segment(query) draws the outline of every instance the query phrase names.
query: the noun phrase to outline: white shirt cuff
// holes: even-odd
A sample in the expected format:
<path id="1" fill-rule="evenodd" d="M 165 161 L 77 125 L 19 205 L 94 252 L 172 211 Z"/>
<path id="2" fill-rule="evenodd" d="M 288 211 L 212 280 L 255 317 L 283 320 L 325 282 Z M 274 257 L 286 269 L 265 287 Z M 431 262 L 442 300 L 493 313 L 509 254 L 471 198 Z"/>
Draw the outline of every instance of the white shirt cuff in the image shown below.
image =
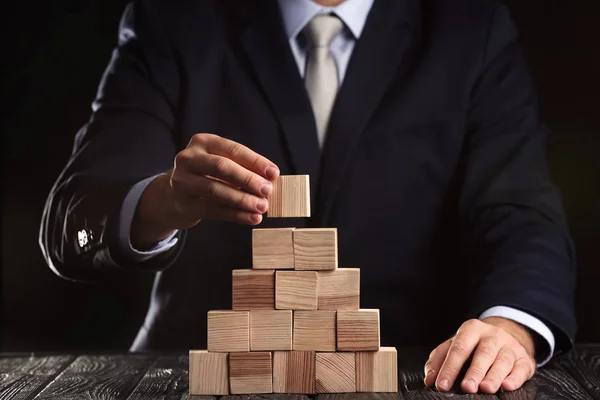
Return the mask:
<path id="1" fill-rule="evenodd" d="M 555 339 L 553 333 L 543 322 L 527 313 L 507 306 L 494 306 L 485 311 L 480 315 L 479 319 L 482 319 L 490 317 L 500 317 L 512 320 L 525 326 L 540 335 L 548 343 L 549 353 L 543 361 L 537 364 L 538 367 L 541 367 L 547 363 L 553 357 L 555 346 Z"/>
<path id="2" fill-rule="evenodd" d="M 119 221 L 119 245 L 124 252 L 133 260 L 137 262 L 142 262 L 147 260 L 170 249 L 177 244 L 178 240 L 176 237 L 177 231 L 165 239 L 156 244 L 153 248 L 145 251 L 140 251 L 133 248 L 130 238 L 132 221 L 139 201 L 144 191 L 150 182 L 159 175 L 155 175 L 136 183 L 130 190 L 124 200 L 121 210 Z"/>

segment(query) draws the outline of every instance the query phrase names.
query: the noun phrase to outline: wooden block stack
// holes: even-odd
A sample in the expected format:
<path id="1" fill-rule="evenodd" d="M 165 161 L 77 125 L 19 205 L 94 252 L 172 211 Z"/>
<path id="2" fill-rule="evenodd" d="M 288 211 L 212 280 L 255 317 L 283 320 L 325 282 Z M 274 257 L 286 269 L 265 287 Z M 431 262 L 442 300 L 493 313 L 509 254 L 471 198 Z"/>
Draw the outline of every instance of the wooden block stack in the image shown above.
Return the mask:
<path id="1" fill-rule="evenodd" d="M 337 228 L 306 229 L 282 228 L 277 229 L 254 229 L 252 233 L 252 269 L 232 270 L 232 310 L 216 310 L 208 312 L 208 350 L 191 350 L 189 356 L 190 395 L 210 395 L 276 393 L 297 393 L 398 392 L 396 348 L 380 346 L 379 309 L 360 309 L 360 270 L 355 268 L 338 268 Z M 269 200 L 269 217 L 310 217 L 309 176 L 281 176 L 274 184 L 273 194 Z"/>

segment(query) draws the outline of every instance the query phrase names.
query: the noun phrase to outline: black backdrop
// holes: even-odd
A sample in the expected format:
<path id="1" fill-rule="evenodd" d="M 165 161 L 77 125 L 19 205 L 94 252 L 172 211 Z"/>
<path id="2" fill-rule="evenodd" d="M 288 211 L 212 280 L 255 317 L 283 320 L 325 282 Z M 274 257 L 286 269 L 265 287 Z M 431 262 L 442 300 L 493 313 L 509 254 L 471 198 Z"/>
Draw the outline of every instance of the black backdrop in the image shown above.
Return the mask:
<path id="1" fill-rule="evenodd" d="M 11 10 L 2 13 L 6 42 L 2 49 L 3 86 L 2 129 L 2 269 L 0 337 L 3 351 L 62 351 L 127 349 L 145 314 L 152 279 L 150 275 L 123 275 L 103 288 L 64 281 L 53 274 L 43 261 L 37 242 L 40 217 L 46 195 L 69 155 L 74 134 L 88 117 L 96 87 L 116 40 L 117 25 L 126 1 L 42 1 L 34 6 L 29 2 L 13 2 Z M 521 42 L 539 93 L 543 116 L 550 129 L 548 152 L 552 176 L 562 192 L 578 254 L 578 283 L 577 308 L 579 323 L 578 342 L 600 341 L 600 91 L 598 75 L 600 71 L 600 15 L 594 0 L 506 0 L 521 34 Z"/>

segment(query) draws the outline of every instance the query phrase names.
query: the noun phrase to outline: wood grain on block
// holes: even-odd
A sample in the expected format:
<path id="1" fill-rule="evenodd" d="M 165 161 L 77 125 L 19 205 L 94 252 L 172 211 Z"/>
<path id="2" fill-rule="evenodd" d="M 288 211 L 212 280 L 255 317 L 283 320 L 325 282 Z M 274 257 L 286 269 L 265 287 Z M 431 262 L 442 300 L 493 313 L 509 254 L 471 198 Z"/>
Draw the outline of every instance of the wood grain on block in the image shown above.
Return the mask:
<path id="1" fill-rule="evenodd" d="M 310 311 L 294 311 L 294 323 L 293 346 L 294 350 L 331 351 L 336 351 L 336 311 L 326 310 L 312 310 Z"/>
<path id="2" fill-rule="evenodd" d="M 254 269 L 294 269 L 294 253 L 293 234 L 294 228 L 273 228 L 271 229 L 254 229 L 252 232 L 252 257 Z"/>
<path id="3" fill-rule="evenodd" d="M 343 310 L 337 312 L 337 351 L 363 351 L 378 350 L 380 346 L 380 336 L 379 313 L 379 309 L 362 309 L 358 310 Z"/>
<path id="4" fill-rule="evenodd" d="M 244 311 L 215 310 L 208 312 L 207 324 L 208 332 L 208 351 L 213 352 L 247 352 L 250 350 L 249 329 L 249 311 Z"/>
<path id="5" fill-rule="evenodd" d="M 273 185 L 272 193 L 268 198 L 269 206 L 267 214 L 268 218 L 277 217 L 310 217 L 311 212 L 310 207 L 310 184 L 308 175 L 285 175 L 277 178 Z"/>
<path id="6" fill-rule="evenodd" d="M 311 351 L 275 351 L 273 354 L 273 389 L 274 393 L 295 393 L 310 394 L 315 393 L 315 352 Z"/>
<path id="7" fill-rule="evenodd" d="M 292 350 L 292 310 L 256 310 L 250 312 L 250 351 L 256 351 Z"/>
<path id="8" fill-rule="evenodd" d="M 318 272 L 318 309 L 329 310 L 358 310 L 360 301 L 360 269 L 356 268 L 340 268 L 332 271 L 322 271 Z"/>
<path id="9" fill-rule="evenodd" d="M 229 394 L 228 376 L 228 353 L 212 353 L 205 350 L 193 350 L 189 352 L 189 395 L 225 395 Z"/>
<path id="10" fill-rule="evenodd" d="M 232 271 L 232 310 L 253 310 L 266 309 L 271 310 L 275 309 L 275 270 L 270 270 L 239 269 Z"/>
<path id="11" fill-rule="evenodd" d="M 335 270 L 338 266 L 338 257 L 337 228 L 303 228 L 293 230 L 294 248 L 294 268 L 297 270 Z"/>
<path id="12" fill-rule="evenodd" d="M 318 276 L 316 271 L 276 271 L 275 296 L 275 309 L 302 310 L 313 310 L 317 309 L 318 295 Z"/>
<path id="13" fill-rule="evenodd" d="M 358 392 L 398 392 L 398 379 L 397 352 L 394 347 L 381 347 L 378 351 L 360 352 L 356 352 L 356 383 Z"/>
<path id="14" fill-rule="evenodd" d="M 356 371 L 355 366 L 356 360 L 355 353 L 351 352 L 339 352 L 335 353 L 316 353 L 316 393 L 341 393 L 356 392 Z"/>
<path id="15" fill-rule="evenodd" d="M 230 354 L 229 363 L 230 388 L 231 394 L 273 393 L 272 380 L 272 354 L 269 352 L 249 352 L 247 353 L 234 353 Z"/>

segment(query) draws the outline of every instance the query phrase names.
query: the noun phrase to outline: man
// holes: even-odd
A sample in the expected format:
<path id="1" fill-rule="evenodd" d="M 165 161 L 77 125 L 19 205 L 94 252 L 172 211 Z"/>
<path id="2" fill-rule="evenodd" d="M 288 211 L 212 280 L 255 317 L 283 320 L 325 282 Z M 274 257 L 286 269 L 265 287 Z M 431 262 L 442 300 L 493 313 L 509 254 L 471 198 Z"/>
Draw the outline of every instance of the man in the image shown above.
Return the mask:
<path id="1" fill-rule="evenodd" d="M 206 311 L 230 306 L 231 269 L 249 267 L 251 229 L 257 226 L 338 227 L 341 265 L 361 268 L 361 306 L 381 309 L 381 341 L 392 345 L 437 344 L 425 366 L 425 384 L 446 392 L 456 383 L 464 392 L 515 390 L 534 374 L 535 368 L 571 348 L 575 329 L 573 306 L 574 256 L 559 198 L 547 176 L 543 149 L 545 133 L 538 120 L 534 90 L 517 43 L 515 28 L 504 6 L 485 0 L 354 0 L 175 1 L 141 0 L 128 5 L 119 28 L 119 41 L 100 84 L 91 119 L 76 137 L 73 155 L 49 196 L 39 238 L 48 264 L 59 276 L 78 281 L 98 281 L 106 274 L 124 269 L 157 272 L 148 313 L 131 350 L 201 348 L 206 340 Z M 305 219 L 263 219 L 272 182 L 279 174 L 310 174 L 313 216 Z M 463 364 L 469 368 L 463 380 L 456 382 Z"/>

